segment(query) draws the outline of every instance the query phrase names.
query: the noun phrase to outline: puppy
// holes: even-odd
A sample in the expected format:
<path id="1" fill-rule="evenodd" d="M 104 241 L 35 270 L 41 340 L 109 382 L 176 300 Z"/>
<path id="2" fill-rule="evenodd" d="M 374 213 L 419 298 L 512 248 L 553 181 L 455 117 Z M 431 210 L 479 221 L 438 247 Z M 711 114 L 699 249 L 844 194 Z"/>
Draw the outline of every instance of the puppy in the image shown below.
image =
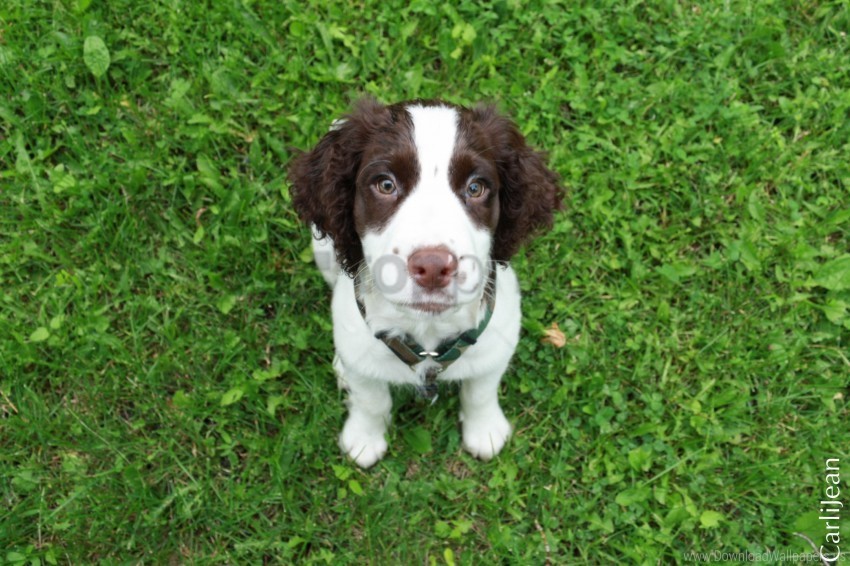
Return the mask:
<path id="1" fill-rule="evenodd" d="M 290 168 L 291 196 L 298 215 L 312 227 L 315 260 L 333 291 L 332 310 L 335 350 L 334 367 L 340 383 L 348 392 L 348 416 L 339 439 L 341 450 L 366 469 L 383 457 L 388 447 L 385 436 L 391 413 L 390 385 L 413 385 L 424 399 L 435 399 L 440 382 L 460 381 L 463 447 L 474 456 L 486 460 L 500 453 L 512 430 L 498 402 L 498 387 L 518 341 L 521 317 L 519 283 L 508 261 L 536 229 L 551 226 L 553 212 L 561 207 L 563 192 L 556 175 L 546 167 L 543 157 L 527 145 L 517 126 L 490 107 L 465 108 L 439 101 L 410 101 L 387 106 L 365 99 L 344 119 L 337 120 L 314 149 L 297 157 Z"/>

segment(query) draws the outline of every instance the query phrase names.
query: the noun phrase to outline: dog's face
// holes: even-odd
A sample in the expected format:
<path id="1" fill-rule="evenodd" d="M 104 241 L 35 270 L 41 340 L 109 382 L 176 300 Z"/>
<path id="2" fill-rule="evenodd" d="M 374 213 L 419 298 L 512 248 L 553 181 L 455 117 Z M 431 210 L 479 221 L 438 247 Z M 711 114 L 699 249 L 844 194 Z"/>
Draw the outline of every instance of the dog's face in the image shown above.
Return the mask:
<path id="1" fill-rule="evenodd" d="M 546 168 L 539 154 L 530 149 L 514 125 L 490 108 L 468 109 L 432 102 L 402 103 L 387 107 L 368 100 L 333 128 L 312 151 L 296 159 L 291 170 L 293 202 L 301 217 L 314 225 L 320 234 L 332 237 L 339 262 L 349 274 L 367 274 L 387 300 L 403 309 L 435 315 L 480 299 L 491 261 L 507 261 L 534 228 L 551 223 L 552 211 L 560 207 L 561 193 L 555 175 Z"/>
<path id="2" fill-rule="evenodd" d="M 373 280 L 386 299 L 403 308 L 436 313 L 480 299 L 499 213 L 498 193 L 499 185 L 498 173 L 490 156 L 482 153 L 486 149 L 485 140 L 459 135 L 462 117 L 455 109 L 442 106 L 414 106 L 405 109 L 399 143 L 389 145 L 382 143 L 370 144 L 364 154 L 363 165 L 358 173 L 354 209 L 355 224 L 362 244 L 365 261 Z"/>

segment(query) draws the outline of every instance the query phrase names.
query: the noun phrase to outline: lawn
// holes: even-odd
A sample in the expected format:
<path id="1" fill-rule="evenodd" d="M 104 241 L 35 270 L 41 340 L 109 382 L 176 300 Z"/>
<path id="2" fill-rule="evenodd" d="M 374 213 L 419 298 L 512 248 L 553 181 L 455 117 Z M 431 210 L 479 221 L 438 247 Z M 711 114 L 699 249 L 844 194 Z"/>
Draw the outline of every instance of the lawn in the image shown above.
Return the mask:
<path id="1" fill-rule="evenodd" d="M 0 561 L 11 564 L 158 563 L 480 564 L 677 563 L 707 552 L 717 559 L 776 561 L 826 544 L 825 533 L 840 534 L 843 560 L 850 555 L 850 490 L 841 490 L 844 513 L 837 522 L 820 519 L 828 482 L 826 460 L 838 458 L 843 489 L 850 477 L 850 9 L 845 2 L 524 2 L 379 2 L 3 0 L 0 14 Z M 531 143 L 547 152 L 567 191 L 564 212 L 513 261 L 523 286 L 523 337 L 502 386 L 502 403 L 516 433 L 498 459 L 482 464 L 461 450 L 456 392 L 447 386 L 432 407 L 399 389 L 387 457 L 365 472 L 342 457 L 335 441 L 346 411 L 333 376 L 329 292 L 310 260 L 308 232 L 291 209 L 286 169 L 294 154 L 315 144 L 331 122 L 366 94 L 385 102 L 438 96 L 463 105 L 489 100 L 514 117 Z M 566 341 L 543 340 L 554 324 Z"/>

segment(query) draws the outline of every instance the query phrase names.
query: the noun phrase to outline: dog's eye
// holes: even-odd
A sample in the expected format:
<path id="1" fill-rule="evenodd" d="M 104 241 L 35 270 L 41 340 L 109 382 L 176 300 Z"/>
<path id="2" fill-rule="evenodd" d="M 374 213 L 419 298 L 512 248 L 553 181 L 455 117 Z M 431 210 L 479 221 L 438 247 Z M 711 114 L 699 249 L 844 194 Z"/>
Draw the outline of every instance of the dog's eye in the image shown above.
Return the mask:
<path id="1" fill-rule="evenodd" d="M 486 185 L 482 181 L 478 180 L 472 180 L 467 187 L 466 192 L 468 197 L 472 198 L 476 198 L 481 196 L 485 193 L 486 189 Z"/>
<path id="2" fill-rule="evenodd" d="M 387 177 L 383 177 L 375 183 L 375 187 L 381 194 L 390 195 L 396 192 L 396 186 L 393 180 Z"/>

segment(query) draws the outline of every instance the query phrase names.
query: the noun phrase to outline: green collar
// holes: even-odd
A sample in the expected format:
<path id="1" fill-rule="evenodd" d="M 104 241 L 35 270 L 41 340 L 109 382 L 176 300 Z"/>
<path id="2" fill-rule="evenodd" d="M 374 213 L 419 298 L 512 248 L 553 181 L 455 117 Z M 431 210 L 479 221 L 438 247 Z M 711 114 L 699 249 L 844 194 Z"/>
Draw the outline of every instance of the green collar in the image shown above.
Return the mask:
<path id="1" fill-rule="evenodd" d="M 424 383 L 416 388 L 419 394 L 424 398 L 432 401 L 436 400 L 437 392 L 436 377 L 458 359 L 468 347 L 474 344 L 486 328 L 492 316 L 495 306 L 495 285 L 496 271 L 494 266 L 490 271 L 482 300 L 485 310 L 484 316 L 477 327 L 463 332 L 457 336 L 447 339 L 440 343 L 434 351 L 428 351 L 423 347 L 411 336 L 407 334 L 403 336 L 391 336 L 389 331 L 385 330 L 375 334 L 375 338 L 381 340 L 398 358 L 412 369 L 418 364 L 426 360 L 436 361 L 438 365 L 426 370 Z M 355 295 L 358 308 L 365 322 L 366 316 L 365 306 L 358 293 L 360 282 L 358 277 L 355 281 Z"/>

